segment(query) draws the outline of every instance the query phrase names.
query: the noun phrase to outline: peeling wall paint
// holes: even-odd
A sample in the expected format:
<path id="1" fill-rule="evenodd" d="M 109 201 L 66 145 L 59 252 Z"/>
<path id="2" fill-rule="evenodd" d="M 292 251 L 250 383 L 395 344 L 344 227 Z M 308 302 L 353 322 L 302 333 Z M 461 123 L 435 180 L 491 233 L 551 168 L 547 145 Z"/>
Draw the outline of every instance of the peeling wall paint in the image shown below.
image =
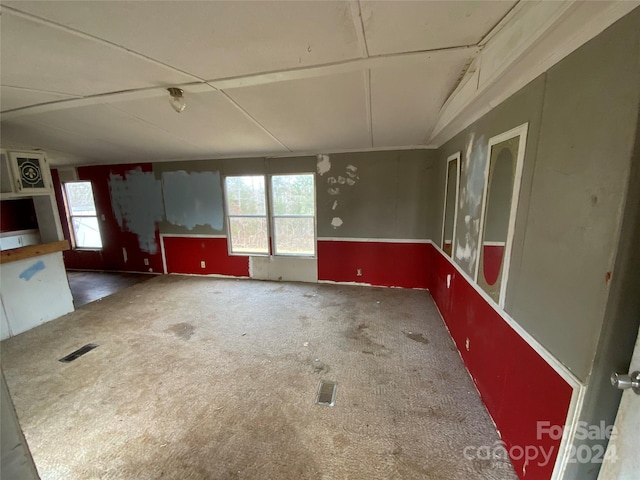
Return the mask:
<path id="1" fill-rule="evenodd" d="M 351 187 L 355 185 L 359 177 L 356 173 L 358 169 L 356 166 L 349 164 L 345 169 L 345 174 L 343 175 L 332 176 L 327 178 L 327 182 L 329 186 L 327 193 L 332 196 L 336 196 L 341 194 L 341 188 L 343 193 Z M 342 226 L 344 222 L 340 217 L 333 217 L 331 221 L 331 228 L 336 229 Z M 338 208 L 338 201 L 335 199 L 330 209 L 334 211 Z"/>
<path id="2" fill-rule="evenodd" d="M 321 176 L 330 171 L 331 167 L 330 157 L 327 155 L 318 155 L 317 158 L 317 171 L 320 176 Z"/>
<path id="3" fill-rule="evenodd" d="M 157 180 L 152 172 L 143 172 L 140 168 L 126 172 L 124 176 L 116 174 L 109 174 L 109 186 L 112 208 L 118 224 L 122 230 L 133 233 L 137 236 L 140 249 L 154 255 L 158 250 L 158 245 L 156 239 L 156 224 L 163 220 L 163 203 L 161 182 Z"/>
<path id="4" fill-rule="evenodd" d="M 484 187 L 484 181 L 487 158 L 487 146 L 484 134 L 477 137 L 472 131 L 468 136 L 463 154 L 460 182 L 460 190 L 458 206 L 458 224 L 456 230 L 456 235 L 454 253 L 456 262 L 474 279 L 476 266 L 478 259 L 478 251 L 482 202 Z"/>
<path id="5" fill-rule="evenodd" d="M 221 231 L 223 227 L 223 205 L 222 192 L 219 172 L 215 171 L 203 172 L 187 172 L 183 170 L 179 171 L 162 173 L 162 183 L 166 220 L 174 225 L 183 226 L 190 230 L 199 225 L 209 225 L 215 230 Z"/>
<path id="6" fill-rule="evenodd" d="M 339 217 L 334 217 L 331 222 L 331 226 L 335 229 L 341 226 L 343 223 L 342 219 Z"/>

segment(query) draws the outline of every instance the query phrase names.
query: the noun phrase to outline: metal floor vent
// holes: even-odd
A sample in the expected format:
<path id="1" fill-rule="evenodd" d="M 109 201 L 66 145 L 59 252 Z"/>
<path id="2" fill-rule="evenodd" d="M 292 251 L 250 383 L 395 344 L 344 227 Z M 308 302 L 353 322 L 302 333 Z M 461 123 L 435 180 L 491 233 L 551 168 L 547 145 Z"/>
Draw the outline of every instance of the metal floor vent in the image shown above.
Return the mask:
<path id="1" fill-rule="evenodd" d="M 73 361 L 92 350 L 99 346 L 98 344 L 87 344 L 61 359 L 58 361 L 68 363 Z"/>
<path id="2" fill-rule="evenodd" d="M 336 393 L 337 387 L 337 382 L 333 381 L 321 381 L 319 386 L 317 395 L 316 404 L 320 405 L 329 406 L 334 406 L 335 402 Z"/>

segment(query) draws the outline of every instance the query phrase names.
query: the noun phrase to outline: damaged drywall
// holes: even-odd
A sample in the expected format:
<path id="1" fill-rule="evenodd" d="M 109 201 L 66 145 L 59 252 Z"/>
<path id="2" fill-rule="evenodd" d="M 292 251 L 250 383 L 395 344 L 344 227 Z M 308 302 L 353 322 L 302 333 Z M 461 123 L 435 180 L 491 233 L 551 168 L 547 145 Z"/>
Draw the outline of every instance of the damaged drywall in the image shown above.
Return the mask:
<path id="1" fill-rule="evenodd" d="M 344 193 L 354 186 L 360 178 L 357 173 L 358 169 L 355 165 L 350 164 L 345 167 L 344 174 L 342 175 L 331 176 L 327 178 L 327 183 L 329 186 L 327 189 L 327 193 L 331 196 L 338 196 L 342 193 Z M 333 217 L 331 221 L 331 228 L 336 229 L 342 226 L 344 222 L 340 217 Z M 334 200 L 330 210 L 336 211 L 339 206 L 338 200 Z M 328 162 L 328 156 L 326 156 Z"/>
<path id="2" fill-rule="evenodd" d="M 323 176 L 324 174 L 329 172 L 331 168 L 331 164 L 330 157 L 327 155 L 318 155 L 317 158 L 317 171 L 320 176 Z"/>
<path id="3" fill-rule="evenodd" d="M 475 278 L 475 272 L 478 260 L 478 250 L 480 230 L 480 223 L 487 157 L 487 146 L 484 134 L 477 137 L 473 132 L 468 135 L 463 155 L 458 207 L 458 215 L 454 253 L 455 260 L 471 278 Z"/>
<path id="4" fill-rule="evenodd" d="M 162 172 L 162 182 L 166 219 L 171 224 L 185 227 L 190 230 L 199 225 L 204 226 L 209 226 L 215 230 L 222 230 L 224 214 L 223 206 L 222 191 L 219 172 L 215 171 L 192 172 L 180 171 Z"/>
<path id="5" fill-rule="evenodd" d="M 156 238 L 156 225 L 163 220 L 163 203 L 161 182 L 157 180 L 152 172 L 143 172 L 140 168 L 126 172 L 124 176 L 111 173 L 109 179 L 109 186 L 112 208 L 118 224 L 122 230 L 133 233 L 137 236 L 140 249 L 151 254 L 157 253 L 158 249 Z"/>

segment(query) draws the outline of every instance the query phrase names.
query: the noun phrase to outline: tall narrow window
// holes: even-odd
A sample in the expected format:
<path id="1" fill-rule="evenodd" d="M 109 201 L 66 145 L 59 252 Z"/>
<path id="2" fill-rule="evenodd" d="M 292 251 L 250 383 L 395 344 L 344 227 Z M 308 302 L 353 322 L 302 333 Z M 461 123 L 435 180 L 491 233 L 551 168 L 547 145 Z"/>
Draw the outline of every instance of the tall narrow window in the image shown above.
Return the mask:
<path id="1" fill-rule="evenodd" d="M 274 255 L 310 256 L 315 255 L 315 201 L 314 174 L 298 174 L 296 175 L 275 175 L 271 177 L 271 183 L 274 248 Z"/>
<path id="2" fill-rule="evenodd" d="M 91 182 L 68 182 L 64 184 L 67 207 L 73 239 L 74 247 L 77 248 L 98 249 L 102 248 L 102 243 L 97 216 Z"/>
<path id="3" fill-rule="evenodd" d="M 227 205 L 228 225 L 231 253 L 242 254 L 269 254 L 265 182 L 265 176 L 248 176 L 226 177 L 225 186 Z"/>

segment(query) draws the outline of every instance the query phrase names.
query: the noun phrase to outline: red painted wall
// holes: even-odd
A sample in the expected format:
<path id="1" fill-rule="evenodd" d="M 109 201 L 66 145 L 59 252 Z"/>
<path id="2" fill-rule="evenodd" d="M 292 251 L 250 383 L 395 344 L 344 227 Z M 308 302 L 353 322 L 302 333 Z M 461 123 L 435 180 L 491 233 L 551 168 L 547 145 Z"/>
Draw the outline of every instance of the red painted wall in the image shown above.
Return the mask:
<path id="1" fill-rule="evenodd" d="M 486 281 L 488 285 L 494 285 L 498 279 L 501 270 L 505 247 L 502 245 L 483 245 L 483 261 L 482 270 Z"/>
<path id="2" fill-rule="evenodd" d="M 83 167 L 77 169 L 79 180 L 91 181 L 97 210 L 103 245 L 103 250 L 70 250 L 63 253 L 66 267 L 72 269 L 106 270 L 117 271 L 146 272 L 150 269 L 158 274 L 163 271 L 158 231 L 156 233 L 157 251 L 154 255 L 143 251 L 139 248 L 137 236 L 132 233 L 123 231 L 118 224 L 112 209 L 108 182 L 110 174 L 122 175 L 137 168 L 145 172 L 152 172 L 152 166 L 149 162 L 144 164 L 135 164 Z M 67 216 L 64 205 L 62 187 L 57 170 L 53 169 L 52 174 L 57 202 L 64 233 L 66 239 L 71 240 Z M 127 262 L 124 258 L 123 247 L 127 252 Z M 149 265 L 144 264 L 145 257 L 149 261 Z M 106 218 L 103 222 L 101 214 Z"/>
<path id="3" fill-rule="evenodd" d="M 430 245 L 426 243 L 403 243 L 323 240 L 319 239 L 317 243 L 318 267 L 318 279 L 328 281 L 365 283 L 378 286 L 413 288 L 429 288 L 429 273 L 431 269 L 430 258 Z M 356 275 L 359 268 L 362 272 L 362 276 Z"/>
<path id="4" fill-rule="evenodd" d="M 5 200 L 0 201 L 0 232 L 10 232 L 33 229 L 38 229 L 38 224 L 33 202 L 32 198 L 23 198 L 25 199 Z"/>
<path id="5" fill-rule="evenodd" d="M 429 244 L 432 261 L 430 292 L 437 305 L 487 408 L 508 448 L 515 447 L 514 453 L 518 456 L 520 447 L 544 448 L 545 453 L 553 448 L 553 456 L 546 466 L 537 460 L 526 465 L 526 478 L 524 473 L 525 459 L 511 458 L 520 479 L 547 480 L 551 477 L 560 442 L 546 435 L 538 439 L 537 421 L 548 421 L 552 425 L 564 426 L 573 390 L 571 386 L 529 345 L 520 336 L 472 286 L 466 279 L 438 249 Z M 447 275 L 451 275 L 451 287 L 447 288 Z M 469 338 L 469 350 L 465 347 Z"/>
<path id="6" fill-rule="evenodd" d="M 228 256 L 227 238 L 219 238 L 177 237 L 166 236 L 163 239 L 167 269 L 167 273 L 202 274 L 214 274 L 244 277 L 249 277 L 249 256 Z M 205 260 L 205 268 L 201 268 L 201 261 Z"/>

